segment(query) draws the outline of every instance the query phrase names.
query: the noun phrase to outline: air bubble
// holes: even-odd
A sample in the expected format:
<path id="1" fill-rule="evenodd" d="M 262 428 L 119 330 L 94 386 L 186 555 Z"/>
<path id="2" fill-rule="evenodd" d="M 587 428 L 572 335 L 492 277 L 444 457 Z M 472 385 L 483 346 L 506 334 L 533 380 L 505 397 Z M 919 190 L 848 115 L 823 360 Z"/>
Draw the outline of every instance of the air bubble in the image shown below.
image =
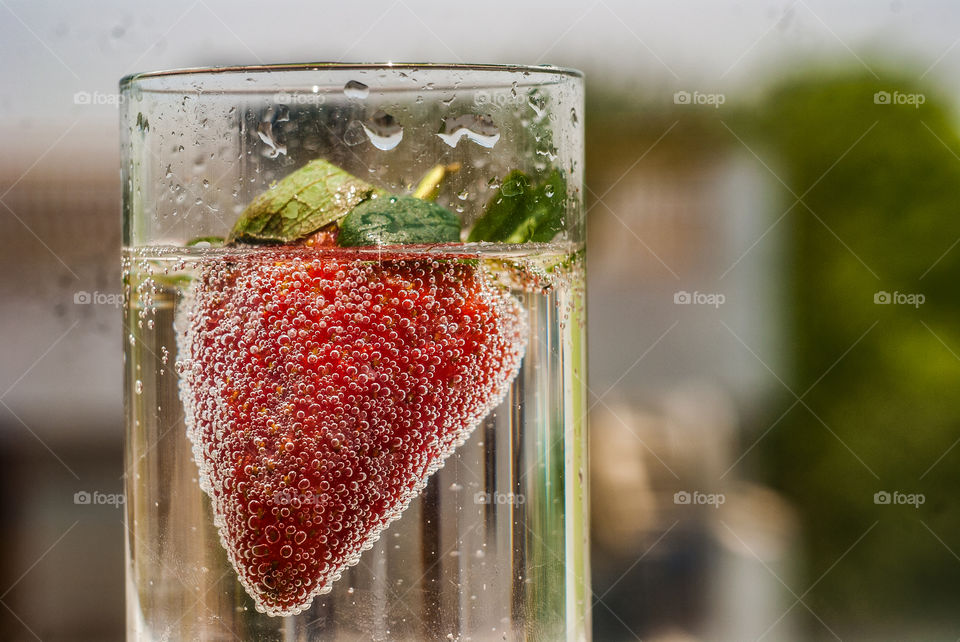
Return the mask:
<path id="1" fill-rule="evenodd" d="M 197 274 L 175 320 L 182 399 L 188 433 L 200 471 L 200 487 L 210 496 L 215 522 L 228 555 L 258 610 L 273 615 L 293 615 L 308 607 L 313 597 L 328 592 L 346 568 L 354 565 L 423 488 L 426 480 L 502 399 L 521 364 L 527 333 L 524 311 L 516 299 L 492 283 L 478 264 L 436 259 L 393 260 L 383 256 L 377 262 L 320 258 L 313 252 L 262 249 L 254 254 L 205 265 Z"/>

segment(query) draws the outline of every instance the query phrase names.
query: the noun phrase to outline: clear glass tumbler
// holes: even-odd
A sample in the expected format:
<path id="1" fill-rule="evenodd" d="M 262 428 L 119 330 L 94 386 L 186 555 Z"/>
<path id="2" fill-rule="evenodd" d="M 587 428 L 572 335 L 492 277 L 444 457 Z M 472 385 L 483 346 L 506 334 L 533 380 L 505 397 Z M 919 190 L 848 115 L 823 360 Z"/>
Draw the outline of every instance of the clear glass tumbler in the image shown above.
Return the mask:
<path id="1" fill-rule="evenodd" d="M 121 80 L 125 325 L 127 635 L 129 640 L 582 640 L 590 638 L 587 541 L 582 79 L 577 71 L 552 67 L 390 64 L 314 64 L 186 70 L 138 74 Z"/>

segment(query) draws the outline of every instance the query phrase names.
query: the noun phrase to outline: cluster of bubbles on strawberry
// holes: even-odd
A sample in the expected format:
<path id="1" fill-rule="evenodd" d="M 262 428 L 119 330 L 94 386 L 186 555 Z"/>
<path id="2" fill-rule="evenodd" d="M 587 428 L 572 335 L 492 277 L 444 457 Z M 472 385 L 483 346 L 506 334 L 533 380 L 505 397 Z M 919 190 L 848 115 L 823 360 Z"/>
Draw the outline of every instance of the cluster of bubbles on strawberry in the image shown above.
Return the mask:
<path id="1" fill-rule="evenodd" d="M 274 615 L 291 615 L 308 608 L 314 596 L 325 593 L 421 491 L 430 476 L 504 396 L 520 367 L 528 334 L 525 312 L 513 295 L 492 283 L 477 264 L 462 260 L 389 258 L 376 261 L 325 257 L 306 251 L 301 255 L 265 250 L 203 265 L 177 317 L 181 398 L 203 490 L 210 496 L 216 525 L 229 558 L 259 611 Z"/>

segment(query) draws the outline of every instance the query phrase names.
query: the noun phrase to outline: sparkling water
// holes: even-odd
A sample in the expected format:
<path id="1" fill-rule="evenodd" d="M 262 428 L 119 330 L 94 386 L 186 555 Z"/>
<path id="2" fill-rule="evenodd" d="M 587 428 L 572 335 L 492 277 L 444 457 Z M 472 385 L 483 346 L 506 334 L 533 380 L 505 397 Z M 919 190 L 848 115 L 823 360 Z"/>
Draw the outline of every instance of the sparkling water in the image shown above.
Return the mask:
<path id="1" fill-rule="evenodd" d="M 424 640 L 573 640 L 589 638 L 588 562 L 586 558 L 584 326 L 582 248 L 561 244 L 489 244 L 379 250 L 148 247 L 125 249 L 125 381 L 128 440 L 126 448 L 128 579 L 128 638 L 142 640 Z M 188 351 L 191 319 L 200 301 L 230 287 L 234 298 L 254 287 L 249 271 L 266 263 L 283 268 L 293 262 L 338 266 L 338 282 L 366 269 L 354 289 L 398 265 L 427 266 L 451 279 L 479 278 L 485 295 L 507 319 L 503 329 L 525 334 L 502 344 L 502 358 L 515 357 L 509 384 L 465 414 L 467 424 L 440 453 L 448 456 L 384 526 L 326 586 L 304 586 L 315 597 L 298 609 L 269 608 L 255 600 L 228 552 L 232 539 L 223 537 L 224 506 L 211 499 L 220 460 L 203 453 L 216 451 L 246 426 L 217 424 L 217 412 L 192 407 L 205 380 Z M 305 481 L 298 496 L 278 500 L 290 511 L 307 511 L 313 487 Z M 190 418 L 213 417 L 208 436 Z M 242 381 L 235 386 L 254 387 L 257 381 Z M 228 532 L 244 534 L 241 523 Z"/>

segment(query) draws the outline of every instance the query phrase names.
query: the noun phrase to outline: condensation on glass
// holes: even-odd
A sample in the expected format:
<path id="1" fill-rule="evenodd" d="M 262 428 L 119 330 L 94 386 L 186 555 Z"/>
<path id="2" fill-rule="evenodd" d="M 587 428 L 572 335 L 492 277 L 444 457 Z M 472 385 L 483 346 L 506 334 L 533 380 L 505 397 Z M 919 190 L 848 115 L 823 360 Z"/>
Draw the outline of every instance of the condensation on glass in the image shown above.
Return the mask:
<path id="1" fill-rule="evenodd" d="M 583 107 L 581 75 L 573 70 L 545 67 L 386 64 L 302 65 L 174 71 L 135 75 L 122 80 L 121 130 L 124 244 L 127 537 L 127 639 L 388 640 L 582 640 L 590 638 L 586 505 L 585 366 L 583 287 Z M 461 244 L 458 257 L 490 268 L 526 312 L 528 331 L 522 365 L 502 403 L 482 420 L 372 548 L 298 615 L 272 616 L 258 611 L 230 562 L 214 524 L 210 500 L 202 489 L 184 418 L 176 325 L 198 274 L 231 259 L 224 250 L 193 239 L 226 236 L 251 199 L 313 159 L 323 159 L 388 192 L 409 193 L 433 166 L 458 167 L 444 181 L 438 203 L 459 215 L 467 231 L 514 169 L 533 176 L 555 168 L 563 172 L 567 189 L 562 228 L 550 242 Z M 403 249 L 415 263 L 436 249 Z"/>

